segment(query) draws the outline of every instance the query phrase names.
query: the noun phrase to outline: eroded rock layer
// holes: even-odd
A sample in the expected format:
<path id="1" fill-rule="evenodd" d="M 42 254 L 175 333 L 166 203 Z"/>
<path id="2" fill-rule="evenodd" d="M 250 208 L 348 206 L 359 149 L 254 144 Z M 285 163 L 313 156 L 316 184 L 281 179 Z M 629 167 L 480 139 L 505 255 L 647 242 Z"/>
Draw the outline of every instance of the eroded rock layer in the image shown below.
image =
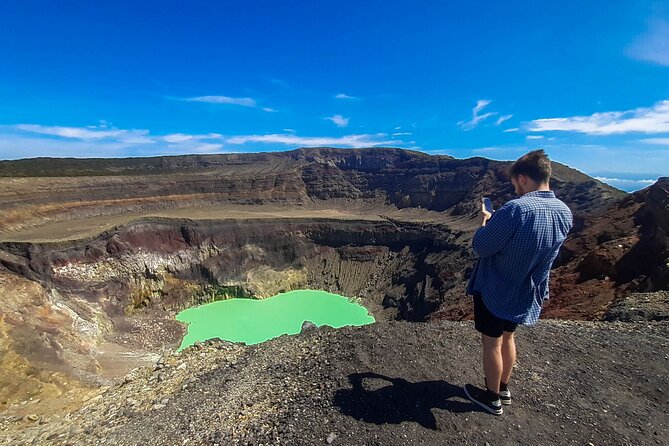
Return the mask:
<path id="1" fill-rule="evenodd" d="M 10 233 L 36 226 L 103 216 L 137 214 L 164 209 L 199 208 L 204 206 L 238 204 L 250 205 L 289 204 L 310 205 L 320 202 L 335 202 L 341 207 L 356 203 L 378 203 L 400 208 L 421 208 L 456 215 L 463 215 L 477 210 L 482 196 L 492 196 L 497 206 L 512 197 L 513 189 L 505 177 L 506 163 L 477 158 L 463 160 L 396 149 L 337 149 L 323 148 L 274 153 L 188 156 L 127 159 L 48 159 L 0 161 L 0 210 L 4 217 L 0 223 L 0 233 Z M 554 163 L 553 187 L 570 205 L 577 215 L 595 213 L 625 194 L 568 167 Z"/>

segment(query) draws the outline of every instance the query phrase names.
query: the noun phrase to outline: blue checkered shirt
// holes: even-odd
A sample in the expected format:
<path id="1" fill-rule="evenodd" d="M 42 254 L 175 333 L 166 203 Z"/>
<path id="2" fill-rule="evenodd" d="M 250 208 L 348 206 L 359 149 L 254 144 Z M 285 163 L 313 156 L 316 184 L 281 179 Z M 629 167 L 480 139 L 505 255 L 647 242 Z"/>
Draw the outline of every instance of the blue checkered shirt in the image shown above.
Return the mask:
<path id="1" fill-rule="evenodd" d="M 508 202 L 493 214 L 485 226 L 478 229 L 473 238 L 473 250 L 480 257 L 470 279 L 467 290 L 468 294 L 480 293 L 487 308 L 491 313 L 499 318 L 516 323 L 528 325 L 535 324 L 539 318 L 543 302 L 549 295 L 549 278 L 551 266 L 557 255 L 560 248 L 572 226 L 572 214 L 568 207 L 554 195 L 553 191 L 534 191 Z"/>

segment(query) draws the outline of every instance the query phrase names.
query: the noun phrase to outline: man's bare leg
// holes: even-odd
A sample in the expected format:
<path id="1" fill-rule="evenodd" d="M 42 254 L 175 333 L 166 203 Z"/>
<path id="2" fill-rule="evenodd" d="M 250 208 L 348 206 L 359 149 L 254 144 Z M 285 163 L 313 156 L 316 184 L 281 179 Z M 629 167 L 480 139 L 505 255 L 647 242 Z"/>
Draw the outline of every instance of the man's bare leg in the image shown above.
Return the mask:
<path id="1" fill-rule="evenodd" d="M 497 338 L 487 336 L 482 334 L 483 366 L 487 385 L 485 390 L 471 384 L 464 385 L 464 392 L 471 401 L 490 413 L 497 415 L 503 415 L 502 403 L 499 395 L 500 387 L 500 382 L 503 366 L 501 350 L 502 340 L 501 336 Z"/>
<path id="2" fill-rule="evenodd" d="M 483 353 L 483 367 L 487 386 L 490 391 L 498 394 L 500 390 L 500 381 L 502 377 L 503 369 L 502 346 L 502 337 L 496 338 L 482 335 Z"/>
<path id="3" fill-rule="evenodd" d="M 501 348 L 501 353 L 503 366 L 501 376 L 501 382 L 508 384 L 512 374 L 516 359 L 516 350 L 514 334 L 513 332 L 503 332 Z"/>

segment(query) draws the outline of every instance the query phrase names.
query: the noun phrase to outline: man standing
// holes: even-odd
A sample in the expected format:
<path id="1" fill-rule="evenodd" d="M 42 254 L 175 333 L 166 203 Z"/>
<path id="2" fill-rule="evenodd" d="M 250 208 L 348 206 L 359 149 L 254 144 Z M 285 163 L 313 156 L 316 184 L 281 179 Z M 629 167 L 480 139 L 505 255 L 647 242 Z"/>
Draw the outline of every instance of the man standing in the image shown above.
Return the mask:
<path id="1" fill-rule="evenodd" d="M 549 275 L 552 263 L 572 226 L 572 215 L 568 207 L 550 191 L 549 182 L 551 171 L 550 161 L 543 150 L 536 150 L 526 154 L 514 162 L 510 169 L 511 181 L 519 198 L 509 201 L 492 215 L 483 208 L 483 220 L 473 239 L 473 250 L 480 257 L 470 279 L 467 292 L 474 296 L 475 329 L 482 333 L 483 363 L 485 378 L 485 390 L 469 384 L 463 389 L 470 400 L 489 412 L 499 416 L 503 413 L 502 404 L 511 405 L 511 395 L 508 387 L 516 357 L 514 333 L 518 325 L 532 325 L 537 323 L 544 299 L 548 299 Z"/>

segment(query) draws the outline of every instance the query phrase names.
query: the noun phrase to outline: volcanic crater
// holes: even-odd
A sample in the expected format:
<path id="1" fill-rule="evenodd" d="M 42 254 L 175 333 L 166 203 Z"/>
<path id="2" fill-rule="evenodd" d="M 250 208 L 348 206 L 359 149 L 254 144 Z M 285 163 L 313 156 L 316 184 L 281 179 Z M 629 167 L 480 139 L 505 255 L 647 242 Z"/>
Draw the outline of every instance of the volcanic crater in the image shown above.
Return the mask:
<path id="1" fill-rule="evenodd" d="M 340 149 L 320 148 L 278 153 L 119 159 L 40 159 L 0 162 L 0 292 L 1 410 L 40 399 L 39 405 L 25 409 L 45 413 L 77 407 L 102 384 L 116 382 L 137 366 L 153 364 L 165 350 L 177 347 L 185 329 L 173 316 L 186 307 L 232 297 L 265 298 L 280 292 L 304 288 L 325 290 L 360 299 L 378 320 L 432 321 L 440 319 L 461 320 L 471 317 L 471 308 L 464 290 L 474 259 L 470 246 L 481 196 L 492 197 L 496 207 L 514 196 L 505 174 L 508 163 L 476 158 L 463 160 L 396 149 Z M 552 295 L 544 315 L 570 319 L 603 320 L 612 304 L 619 313 L 627 295 L 668 289 L 669 276 L 668 179 L 661 179 L 650 188 L 630 196 L 556 162 L 551 187 L 575 214 L 575 227 L 552 271 Z"/>

